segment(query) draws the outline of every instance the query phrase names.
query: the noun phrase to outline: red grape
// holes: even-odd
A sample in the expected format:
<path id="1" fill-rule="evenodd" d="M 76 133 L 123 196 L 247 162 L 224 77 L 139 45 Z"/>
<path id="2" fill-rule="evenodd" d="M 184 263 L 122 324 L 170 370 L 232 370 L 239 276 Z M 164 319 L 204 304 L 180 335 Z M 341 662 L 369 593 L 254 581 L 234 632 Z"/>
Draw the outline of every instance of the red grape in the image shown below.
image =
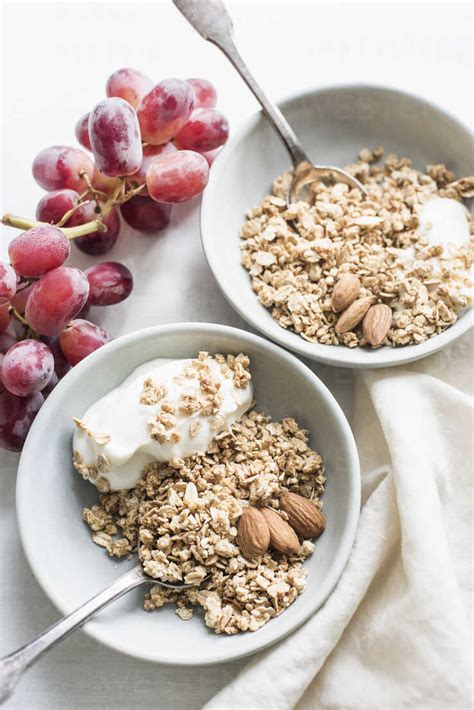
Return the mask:
<path id="1" fill-rule="evenodd" d="M 35 283 L 31 283 L 29 284 L 20 284 L 17 291 L 15 295 L 11 300 L 11 304 L 20 315 L 23 315 L 25 311 L 27 299 Z"/>
<path id="2" fill-rule="evenodd" d="M 88 150 L 92 152 L 92 149 L 89 134 L 89 113 L 85 113 L 79 120 L 76 125 L 75 130 L 75 134 L 77 139 L 80 144 Z"/>
<path id="3" fill-rule="evenodd" d="M 229 133 L 229 125 L 225 116 L 215 109 L 199 109 L 194 111 L 191 117 L 176 135 L 175 140 L 176 144 L 179 148 L 203 152 L 213 150 L 221 146 L 227 141 Z"/>
<path id="4" fill-rule="evenodd" d="M 141 195 L 137 195 L 121 205 L 121 213 L 126 223 L 131 227 L 139 231 L 151 234 L 163 229 L 169 225 L 171 218 L 172 206 L 169 204 L 157 202 L 146 196 Z"/>
<path id="5" fill-rule="evenodd" d="M 221 149 L 220 148 L 210 151 L 206 151 L 201 153 L 208 163 L 209 167 L 211 167 L 215 160 Z"/>
<path id="6" fill-rule="evenodd" d="M 15 295 L 17 287 L 17 276 L 12 266 L 3 262 L 0 262 L 0 305 L 9 302 Z"/>
<path id="7" fill-rule="evenodd" d="M 98 326 L 86 320 L 78 319 L 72 321 L 61 334 L 60 339 L 60 344 L 64 354 L 71 365 L 75 365 L 87 356 L 112 339 L 108 333 Z"/>
<path id="8" fill-rule="evenodd" d="M 98 103 L 90 113 L 89 122 L 89 131 L 93 153 L 97 167 L 101 172 L 110 177 L 114 177 L 130 175 L 138 170 L 142 161 L 142 149 L 140 131 L 137 116 L 133 107 L 127 102 L 120 98 L 107 98 Z"/>
<path id="9" fill-rule="evenodd" d="M 123 68 L 114 72 L 107 81 L 106 86 L 106 93 L 107 97 L 118 97 L 128 102 L 133 108 L 137 108 L 144 95 L 148 93 L 153 88 L 153 84 L 152 80 L 141 72 L 131 68 Z"/>
<path id="10" fill-rule="evenodd" d="M 9 327 L 4 333 L 0 333 L 0 354 L 5 354 L 17 341 L 16 337 L 11 331 Z"/>
<path id="11" fill-rule="evenodd" d="M 107 231 L 102 231 L 98 230 L 85 236 L 73 238 L 73 242 L 78 249 L 83 252 L 90 255 L 102 255 L 110 251 L 116 242 L 119 234 L 120 226 L 120 221 L 117 210 L 114 206 L 110 212 L 103 220 L 104 225 L 107 227 Z M 96 219 L 100 216 L 100 212 L 96 212 L 96 204 L 92 202 L 84 206 L 83 214 L 83 223 Z"/>
<path id="12" fill-rule="evenodd" d="M 55 146 L 45 149 L 38 154 L 33 163 L 33 175 L 38 184 L 46 190 L 51 191 L 67 188 L 81 192 L 86 188 L 86 183 L 80 174 L 83 170 L 91 181 L 93 175 L 94 167 L 91 159 L 85 152 L 78 148 L 63 146 Z"/>
<path id="13" fill-rule="evenodd" d="M 146 183 L 146 173 L 152 161 L 157 157 L 161 155 L 165 155 L 177 152 L 176 146 L 173 143 L 169 142 L 162 145 L 147 145 L 143 147 L 143 157 L 141 165 L 138 171 L 131 178 L 132 182 L 136 182 L 138 185 Z M 145 194 L 142 190 L 142 195 Z"/>
<path id="14" fill-rule="evenodd" d="M 2 304 L 4 305 L 0 305 L 0 333 L 2 333 L 8 328 L 10 321 L 10 317 L 9 308 L 7 304 Z"/>
<path id="15" fill-rule="evenodd" d="M 75 317 L 86 303 L 89 291 L 89 286 L 86 276 L 78 269 L 61 266 L 46 273 L 34 286 L 28 298 L 25 313 L 26 319 L 31 327 L 41 335 L 52 335 L 59 334 L 71 319 Z"/>
<path id="16" fill-rule="evenodd" d="M 2 379 L 4 387 L 13 394 L 23 397 L 28 396 L 42 390 L 48 384 L 54 369 L 54 360 L 52 352 L 47 345 L 38 340 L 26 339 L 17 343 L 10 348 L 5 355 L 2 364 Z"/>
<path id="17" fill-rule="evenodd" d="M 63 378 L 71 368 L 70 364 L 66 359 L 60 345 L 58 336 L 44 336 L 41 341 L 46 343 L 53 354 L 54 362 L 54 370 L 59 379 Z"/>
<path id="18" fill-rule="evenodd" d="M 99 171 L 95 165 L 93 180 L 92 179 L 92 183 L 94 188 L 103 192 L 107 193 L 111 193 L 115 188 L 118 182 L 117 178 L 108 177 Z"/>
<path id="19" fill-rule="evenodd" d="M 217 94 L 215 89 L 210 82 L 204 79 L 193 78 L 186 81 L 192 87 L 195 99 L 194 106 L 196 108 L 214 108 L 217 102 Z"/>
<path id="20" fill-rule="evenodd" d="M 132 291 L 133 285 L 133 278 L 129 269 L 125 266 L 116 262 L 105 262 L 91 266 L 85 273 L 90 285 L 88 304 L 98 306 L 104 306 L 116 304 L 126 299 Z"/>
<path id="21" fill-rule="evenodd" d="M 76 191 L 68 189 L 63 189 L 48 193 L 42 197 L 36 209 L 36 220 L 55 225 L 61 221 L 64 215 L 78 204 L 79 200 L 79 195 Z M 66 227 L 72 227 L 82 223 L 82 208 L 77 208 L 64 225 Z"/>
<path id="22" fill-rule="evenodd" d="M 194 105 L 194 94 L 192 88 L 185 82 L 178 79 L 166 79 L 155 86 L 143 99 L 138 109 L 138 117 L 143 141 L 153 144 L 163 144 L 172 139 L 186 122 L 191 115 Z"/>
<path id="23" fill-rule="evenodd" d="M 54 370 L 53 372 L 50 379 L 46 385 L 42 390 L 41 392 L 44 398 L 47 398 L 59 381 L 59 377 Z"/>
<path id="24" fill-rule="evenodd" d="M 177 203 L 186 201 L 202 193 L 208 181 L 209 173 L 209 166 L 205 159 L 198 153 L 190 151 L 179 151 L 173 154 L 162 156 L 154 160 L 147 171 L 147 186 L 150 197 L 159 202 Z"/>
<path id="25" fill-rule="evenodd" d="M 37 413 L 44 402 L 44 398 L 42 394 L 38 392 L 28 397 L 18 397 L 7 391 L 0 393 L 0 446 L 11 451 L 20 451 L 26 438 L 27 434 L 34 419 Z"/>
<path id="26" fill-rule="evenodd" d="M 27 277 L 35 277 L 40 276 L 50 270 L 62 265 L 68 256 L 70 249 L 69 241 L 61 230 L 53 226 L 42 226 L 33 228 L 20 234 L 10 242 L 8 249 L 9 256 L 13 267 L 18 274 Z"/>

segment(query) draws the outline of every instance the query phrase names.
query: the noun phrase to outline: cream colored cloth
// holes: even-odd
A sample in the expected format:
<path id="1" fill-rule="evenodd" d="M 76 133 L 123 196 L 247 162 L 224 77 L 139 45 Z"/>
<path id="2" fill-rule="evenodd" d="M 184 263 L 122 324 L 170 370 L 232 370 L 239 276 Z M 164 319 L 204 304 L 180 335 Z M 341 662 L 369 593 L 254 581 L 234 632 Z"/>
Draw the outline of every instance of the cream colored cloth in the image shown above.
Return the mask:
<path id="1" fill-rule="evenodd" d="M 353 425 L 361 459 L 363 496 L 360 523 L 352 555 L 335 591 L 323 607 L 300 629 L 283 642 L 254 658 L 235 679 L 206 705 L 206 710 L 275 709 L 372 709 L 463 710 L 471 707 L 471 635 L 470 600 L 472 592 L 472 448 L 473 426 L 472 383 L 472 340 L 468 335 L 448 349 L 425 360 L 405 367 L 361 372 L 358 377 Z"/>

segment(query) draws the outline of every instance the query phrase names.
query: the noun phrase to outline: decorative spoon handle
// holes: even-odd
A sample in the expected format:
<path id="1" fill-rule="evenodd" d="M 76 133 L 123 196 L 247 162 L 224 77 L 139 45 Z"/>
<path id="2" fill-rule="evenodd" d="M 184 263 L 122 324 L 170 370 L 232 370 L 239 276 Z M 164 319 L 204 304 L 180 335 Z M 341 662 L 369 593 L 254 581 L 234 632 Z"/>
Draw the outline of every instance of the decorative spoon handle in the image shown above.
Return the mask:
<path id="1" fill-rule="evenodd" d="M 0 659 L 0 704 L 4 703 L 12 694 L 17 683 L 24 671 L 29 667 L 44 653 L 53 647 L 80 627 L 96 613 L 132 589 L 151 580 L 143 574 L 141 567 L 138 565 L 117 579 L 91 599 L 56 623 L 29 643 L 12 653 Z"/>
<path id="2" fill-rule="evenodd" d="M 222 0 L 173 0 L 175 5 L 190 23 L 204 39 L 216 45 L 227 57 L 239 73 L 262 107 L 267 116 L 284 143 L 289 152 L 295 167 L 308 160 L 293 130 L 278 107 L 267 97 L 249 70 L 236 47 L 233 36 L 233 27 L 231 19 Z"/>

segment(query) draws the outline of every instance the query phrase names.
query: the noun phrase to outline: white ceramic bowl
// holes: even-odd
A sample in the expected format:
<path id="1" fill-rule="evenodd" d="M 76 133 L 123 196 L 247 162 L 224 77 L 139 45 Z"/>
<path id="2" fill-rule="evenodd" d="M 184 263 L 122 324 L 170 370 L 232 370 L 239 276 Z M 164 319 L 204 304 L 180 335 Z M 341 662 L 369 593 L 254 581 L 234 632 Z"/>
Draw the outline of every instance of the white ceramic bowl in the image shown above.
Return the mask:
<path id="1" fill-rule="evenodd" d="M 34 574 L 44 591 L 63 614 L 71 611 L 133 565 L 135 561 L 116 561 L 91 542 L 89 530 L 82 521 L 82 508 L 97 501 L 97 490 L 73 471 L 71 464 L 72 415 L 80 416 L 96 400 L 118 384 L 137 366 L 155 357 L 194 357 L 198 351 L 246 353 L 251 357 L 251 370 L 259 407 L 271 412 L 274 418 L 293 416 L 312 432 L 311 443 L 323 455 L 327 469 L 327 486 L 324 499 L 327 528 L 317 543 L 315 552 L 306 562 L 309 572 L 307 591 L 286 611 L 257 632 L 230 637 L 217 636 L 207 628 L 198 616 L 187 622 L 180 621 L 171 606 L 148 614 L 142 608 L 145 587 L 132 592 L 101 613 L 84 627 L 87 633 L 114 649 L 139 658 L 167 664 L 196 665 L 222 662 L 256 652 L 288 634 L 314 613 L 332 591 L 348 559 L 354 538 L 360 506 L 360 485 L 358 456 L 350 428 L 339 406 L 329 391 L 311 371 L 295 357 L 264 339 L 241 330 L 223 326 L 193 323 L 158 326 L 122 337 L 101 348 L 73 369 L 55 389 L 40 411 L 29 433 L 20 461 L 17 489 L 17 514 L 23 547 Z"/>
<path id="2" fill-rule="evenodd" d="M 473 324 L 472 309 L 467 310 L 454 325 L 441 334 L 420 344 L 396 348 L 384 347 L 376 350 L 309 343 L 292 331 L 281 328 L 271 316 L 270 311 L 261 305 L 251 287 L 249 275 L 240 264 L 241 256 L 238 233 L 248 209 L 256 205 L 270 191 L 271 181 L 290 165 L 289 156 L 267 119 L 259 111 L 231 139 L 214 164 L 201 207 L 201 235 L 207 260 L 221 290 L 230 303 L 249 324 L 282 346 L 311 359 L 332 365 L 357 368 L 390 366 L 410 362 L 436 352 L 468 330 Z M 459 176 L 472 175 L 473 140 L 469 131 L 443 111 L 421 99 L 402 92 L 370 86 L 356 85 L 312 90 L 283 102 L 281 107 L 313 161 L 342 167 L 355 160 L 361 147 L 385 146 L 386 154 L 393 152 L 412 158 L 415 167 L 424 169 L 427 164 L 444 162 Z"/>

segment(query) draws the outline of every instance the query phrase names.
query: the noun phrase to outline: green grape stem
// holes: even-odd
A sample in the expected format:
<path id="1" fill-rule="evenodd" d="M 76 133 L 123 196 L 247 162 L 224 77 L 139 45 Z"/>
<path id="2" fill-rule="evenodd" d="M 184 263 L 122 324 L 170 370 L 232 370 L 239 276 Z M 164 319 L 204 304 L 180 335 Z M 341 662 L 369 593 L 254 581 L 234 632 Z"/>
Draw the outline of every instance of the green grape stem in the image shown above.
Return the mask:
<path id="1" fill-rule="evenodd" d="M 102 220 L 108 216 L 115 205 L 122 204 L 141 192 L 146 185 L 141 185 L 131 188 L 127 185 L 124 178 L 119 178 L 116 186 L 114 190 L 104 203 L 100 207 L 101 213 L 97 219 L 88 222 L 84 224 L 69 228 L 62 225 L 69 217 L 75 208 L 64 215 L 61 221 L 56 225 L 64 234 L 70 240 L 93 233 L 97 231 L 107 231 L 107 227 Z M 18 229 L 25 230 L 40 226 L 52 226 L 46 223 L 6 213 L 2 217 L 2 224 Z M 84 193 L 85 198 L 90 192 L 95 199 L 97 195 L 101 195 L 105 193 L 91 189 Z M 80 204 L 86 204 L 90 200 L 86 200 Z"/>

